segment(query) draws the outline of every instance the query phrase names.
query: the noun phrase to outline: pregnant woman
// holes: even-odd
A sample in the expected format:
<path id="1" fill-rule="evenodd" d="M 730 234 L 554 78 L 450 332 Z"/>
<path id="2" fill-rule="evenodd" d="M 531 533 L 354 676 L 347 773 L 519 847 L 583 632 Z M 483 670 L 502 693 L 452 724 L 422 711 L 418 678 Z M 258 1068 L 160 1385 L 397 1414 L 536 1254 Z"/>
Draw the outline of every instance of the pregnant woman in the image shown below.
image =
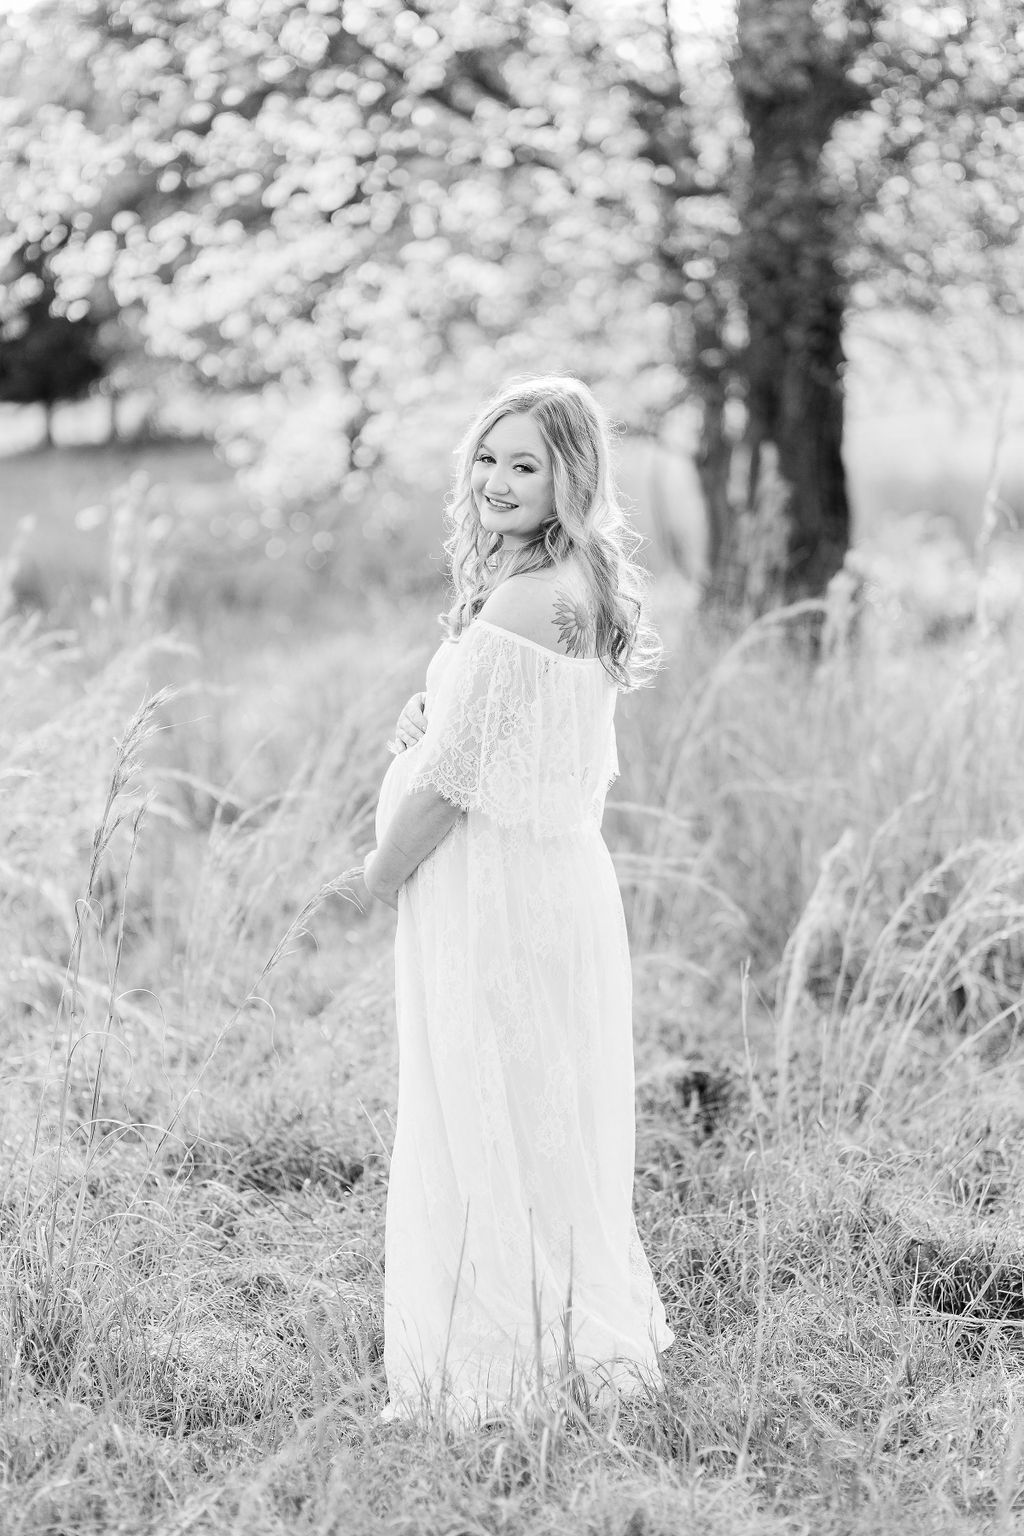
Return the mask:
<path id="1" fill-rule="evenodd" d="M 366 859 L 364 877 L 369 893 L 398 910 L 395 962 L 400 1091 L 386 1215 L 384 1357 L 390 1399 L 384 1419 L 437 1415 L 469 1425 L 563 1388 L 592 1401 L 615 1391 L 628 1397 L 661 1380 L 657 1354 L 673 1341 L 632 1214 L 634 1119 L 630 960 L 620 892 L 600 827 L 606 791 L 617 770 L 613 717 L 618 691 L 649 682 L 658 664 L 658 642 L 642 616 L 639 572 L 627 556 L 627 531 L 609 470 L 607 430 L 591 391 L 573 378 L 515 381 L 483 409 L 463 443 L 449 511 L 453 606 L 441 620 L 448 634 L 426 668 L 426 691 L 403 710 L 400 734 L 407 745 L 385 774 L 376 815 L 377 848 Z"/>

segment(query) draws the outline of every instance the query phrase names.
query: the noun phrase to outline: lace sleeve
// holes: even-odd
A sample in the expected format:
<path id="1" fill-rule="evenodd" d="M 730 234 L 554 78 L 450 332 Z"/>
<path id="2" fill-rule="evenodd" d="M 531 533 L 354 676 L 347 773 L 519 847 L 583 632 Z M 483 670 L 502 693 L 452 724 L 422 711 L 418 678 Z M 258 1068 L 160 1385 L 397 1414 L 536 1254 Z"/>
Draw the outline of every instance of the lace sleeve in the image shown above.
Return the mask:
<path id="1" fill-rule="evenodd" d="M 594 702 L 589 691 L 601 686 L 592 669 L 581 667 L 581 675 L 569 678 L 562 659 L 493 626 L 473 625 L 462 636 L 429 702 L 426 732 L 416 748 L 417 759 L 404 788 L 409 792 L 429 786 L 465 811 L 480 811 L 502 826 L 523 828 L 543 837 L 557 835 L 577 825 L 587 812 L 585 786 L 593 777 L 586 767 L 584 742 Z"/>

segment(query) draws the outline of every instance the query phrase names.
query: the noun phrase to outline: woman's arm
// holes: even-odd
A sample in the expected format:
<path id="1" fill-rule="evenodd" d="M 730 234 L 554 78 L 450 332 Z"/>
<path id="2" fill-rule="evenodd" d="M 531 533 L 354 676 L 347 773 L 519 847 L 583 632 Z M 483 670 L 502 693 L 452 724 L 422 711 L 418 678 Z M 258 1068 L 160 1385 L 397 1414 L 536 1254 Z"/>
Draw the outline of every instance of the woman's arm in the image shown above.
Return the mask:
<path id="1" fill-rule="evenodd" d="M 397 895 L 400 888 L 420 864 L 447 834 L 464 812 L 430 787 L 404 794 L 389 823 L 382 842 L 368 860 L 364 878 L 369 893 L 391 907 L 397 907 Z"/>

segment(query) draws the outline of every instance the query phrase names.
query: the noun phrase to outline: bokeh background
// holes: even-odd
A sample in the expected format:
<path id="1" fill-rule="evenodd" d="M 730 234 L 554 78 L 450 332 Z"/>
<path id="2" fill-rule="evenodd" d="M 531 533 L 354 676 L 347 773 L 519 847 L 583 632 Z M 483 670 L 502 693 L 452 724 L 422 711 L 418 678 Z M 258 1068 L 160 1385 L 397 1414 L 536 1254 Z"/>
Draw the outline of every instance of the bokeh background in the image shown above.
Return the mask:
<path id="1" fill-rule="evenodd" d="M 0 1396 L 0 1531 L 672 1533 L 1013 1531 L 1022 1507 L 1024 1264 L 1024 672 L 1020 625 L 1024 578 L 1024 7 L 1016 0 L 488 0 L 8 0 L 0 6 Z M 604 818 L 631 934 L 638 1085 L 637 1217 L 678 1337 L 663 1390 L 616 1422 L 554 1409 L 541 1428 L 495 1425 L 464 1442 L 379 1425 L 383 1208 L 395 1096 L 390 912 L 351 900 L 397 715 L 440 637 L 443 507 L 456 439 L 483 396 L 516 372 L 572 370 L 591 384 L 617 425 L 617 472 L 639 533 L 667 661 L 655 688 L 619 698 L 620 776 Z"/>
<path id="2" fill-rule="evenodd" d="M 850 538 L 883 542 L 948 536 L 971 548 L 981 532 L 994 452 L 1002 454 L 989 534 L 1015 525 L 1024 482 L 1019 411 L 1021 256 L 1020 15 L 1003 0 L 960 8 L 852 2 L 735 7 L 726 0 L 634 0 L 631 4 L 448 5 L 98 4 L 13 0 L 4 17 L 3 263 L 4 539 L 25 514 L 38 520 L 24 540 L 23 600 L 54 604 L 102 542 L 97 508 L 137 468 L 169 488 L 181 564 L 255 558 L 334 582 L 421 570 L 435 554 L 453 441 L 480 398 L 514 372 L 568 368 L 589 380 L 625 433 L 620 468 L 657 568 L 724 582 L 722 545 L 739 526 L 739 564 L 754 560 L 743 514 L 758 508 L 757 449 L 776 446 L 818 556 L 807 579 L 782 577 L 783 595 L 822 589 Z M 818 466 L 805 486 L 800 460 L 841 454 L 846 470 Z M 44 431 L 64 453 L 34 452 Z"/>

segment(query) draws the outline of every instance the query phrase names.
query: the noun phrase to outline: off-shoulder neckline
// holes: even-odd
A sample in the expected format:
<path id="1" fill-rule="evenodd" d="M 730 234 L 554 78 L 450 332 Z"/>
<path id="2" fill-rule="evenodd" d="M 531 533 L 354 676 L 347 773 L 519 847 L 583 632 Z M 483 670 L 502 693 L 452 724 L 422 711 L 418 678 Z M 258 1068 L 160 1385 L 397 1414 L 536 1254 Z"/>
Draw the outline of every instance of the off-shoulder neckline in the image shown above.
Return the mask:
<path id="1" fill-rule="evenodd" d="M 546 656 L 577 665 L 594 663 L 603 664 L 600 656 L 586 657 L 574 657 L 555 650 L 478 616 L 472 622 L 470 628 L 484 626 Z"/>

